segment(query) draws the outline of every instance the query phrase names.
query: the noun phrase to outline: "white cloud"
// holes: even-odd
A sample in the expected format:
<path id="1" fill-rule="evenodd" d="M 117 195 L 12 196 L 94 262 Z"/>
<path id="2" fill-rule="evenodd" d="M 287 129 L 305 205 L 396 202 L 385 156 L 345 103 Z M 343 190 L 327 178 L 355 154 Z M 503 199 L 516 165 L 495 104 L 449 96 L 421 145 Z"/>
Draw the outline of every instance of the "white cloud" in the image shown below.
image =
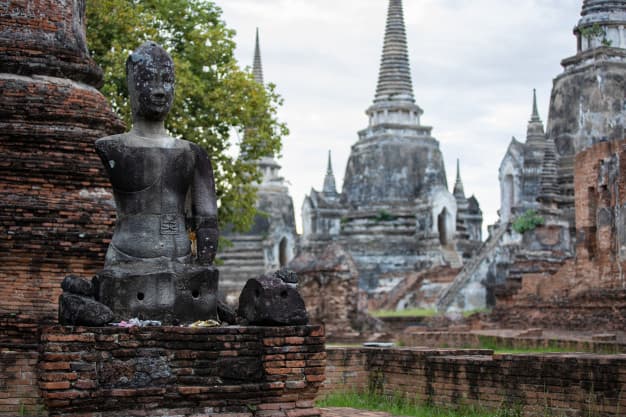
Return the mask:
<path id="1" fill-rule="evenodd" d="M 423 123 L 434 127 L 433 134 L 440 142 L 446 163 L 449 185 L 453 185 L 457 158 L 461 158 L 461 168 L 466 194 L 476 194 L 483 209 L 486 224 L 495 222 L 499 203 L 498 166 L 513 135 L 523 141 L 531 109 L 532 89 L 537 88 L 541 117 L 546 122 L 552 79 L 561 72 L 560 61 L 576 52 L 572 29 L 578 20 L 582 1 L 562 0 L 405 0 L 404 4 L 414 89 L 417 102 L 424 110 Z M 357 131 L 366 127 L 367 119 L 364 113 L 374 97 L 384 31 L 387 0 L 217 0 L 228 26 L 237 30 L 237 56 L 242 66 L 252 65 L 255 27 L 260 27 L 262 57 L 266 81 L 274 82 L 286 101 L 279 115 L 290 127 L 291 135 L 284 142 L 282 175 L 289 180 L 299 223 L 299 210 L 305 194 L 313 187 L 319 189 L 322 185 L 328 149 L 332 149 L 335 173 L 340 187 L 351 145 L 357 140 Z"/>

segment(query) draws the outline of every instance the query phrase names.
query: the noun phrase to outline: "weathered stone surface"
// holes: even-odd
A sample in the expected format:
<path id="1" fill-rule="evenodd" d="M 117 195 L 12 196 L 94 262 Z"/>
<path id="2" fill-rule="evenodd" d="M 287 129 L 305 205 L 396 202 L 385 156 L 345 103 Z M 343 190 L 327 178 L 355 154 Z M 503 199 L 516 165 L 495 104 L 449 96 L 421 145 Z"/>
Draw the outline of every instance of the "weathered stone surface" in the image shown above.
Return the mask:
<path id="1" fill-rule="evenodd" d="M 103 326 L 108 323 L 113 321 L 114 315 L 110 308 L 103 304 L 91 298 L 69 293 L 63 293 L 59 298 L 59 323 L 64 325 L 77 326 Z"/>
<path id="2" fill-rule="evenodd" d="M 217 318 L 216 303 L 218 271 L 211 266 L 216 253 L 218 240 L 217 215 L 217 200 L 212 166 L 208 154 L 198 145 L 169 136 L 164 126 L 164 121 L 171 108 L 174 97 L 174 62 L 165 50 L 154 42 L 146 42 L 135 50 L 127 60 L 127 80 L 133 118 L 133 127 L 128 133 L 101 138 L 94 144 L 113 187 L 117 216 L 115 231 L 106 256 L 104 270 L 97 274 L 97 298 L 111 308 L 119 319 L 141 318 L 170 324 Z M 187 227 L 191 223 L 196 237 L 194 254 Z M 186 209 L 189 200 L 191 211 Z"/>
<path id="3" fill-rule="evenodd" d="M 0 392 L 0 417 L 12 417 L 20 415 L 20 410 L 24 410 L 28 413 L 32 411 L 42 409 L 43 403 L 36 380 L 39 358 L 38 345 L 40 326 L 37 318 L 26 314 L 14 314 L 0 313 Z"/>
<path id="4" fill-rule="evenodd" d="M 173 378 L 171 367 L 167 358 L 164 356 L 162 351 L 155 350 L 153 355 L 127 358 L 116 358 L 110 361 L 98 363 L 96 367 L 97 373 L 97 384 L 104 388 L 143 388 L 155 385 L 162 385 Z"/>
<path id="5" fill-rule="evenodd" d="M 230 417 L 237 416 L 253 417 L 317 416 L 314 404 L 318 388 L 324 380 L 325 366 L 324 330 L 319 326 L 187 328 L 181 327 L 119 328 L 111 327 L 89 328 L 57 327 L 46 327 L 41 334 L 41 355 L 37 372 L 27 375 L 32 386 L 39 387 L 48 413 L 52 416 L 84 417 L 173 416 L 188 417 L 206 415 Z M 0 368 L 5 355 L 0 351 Z"/>
<path id="6" fill-rule="evenodd" d="M 61 281 L 69 273 L 91 277 L 102 265 L 115 214 L 112 205 L 112 197 L 93 148 L 93 141 L 99 137 L 120 132 L 124 126 L 111 110 L 106 99 L 94 88 L 101 84 L 101 71 L 88 54 L 85 39 L 84 1 L 31 0 L 3 2 L 0 8 L 0 88 L 1 93 L 0 108 L 0 223 L 4 238 L 0 240 L 0 280 L 2 307 L 13 312 L 28 311 L 44 320 L 56 320 Z"/>
<path id="7" fill-rule="evenodd" d="M 590 200 L 590 195 L 598 193 L 598 186 L 590 183 L 587 189 L 576 186 L 577 176 L 581 176 L 578 160 L 581 154 L 605 142 L 621 141 L 624 137 L 626 63 L 626 42 L 623 36 L 623 22 L 626 15 L 626 3 L 609 1 L 584 1 L 581 17 L 574 30 L 577 40 L 577 54 L 562 61 L 564 72 L 555 79 L 551 97 L 547 129 L 545 134 L 537 110 L 536 96 L 534 97 L 533 112 L 528 125 L 526 144 L 513 139 L 500 166 L 501 201 L 500 220 L 492 229 L 492 240 L 499 240 L 483 249 L 478 257 L 483 261 L 471 265 L 474 271 L 464 270 L 454 284 L 458 298 L 463 299 L 463 286 L 486 284 L 487 304 L 494 305 L 497 297 L 504 301 L 523 287 L 522 275 L 529 274 L 553 275 L 571 256 L 584 257 L 574 245 L 576 240 L 586 240 L 596 232 L 581 228 L 580 204 Z M 528 210 L 535 210 L 544 221 L 543 225 L 520 236 L 511 230 L 511 224 Z M 591 215 L 599 220 L 593 227 L 605 227 L 613 223 L 613 212 L 600 209 Z M 451 305 L 451 295 L 447 294 L 440 306 Z M 599 201 L 607 196 L 592 197 Z M 577 236 L 572 236 L 575 228 Z"/>
<path id="8" fill-rule="evenodd" d="M 577 54 L 562 61 L 564 72 L 555 78 L 550 105 L 550 120 L 548 124 L 547 133 L 555 143 L 558 156 L 558 165 L 560 193 L 567 198 L 563 205 L 568 220 L 573 224 L 574 220 L 574 159 L 577 153 L 601 141 L 621 140 L 626 137 L 624 121 L 626 114 L 623 104 L 626 97 L 626 79 L 624 75 L 626 71 L 626 45 L 623 35 L 623 22 L 626 17 L 626 6 L 623 2 L 601 1 L 584 1 L 580 20 L 574 30 L 577 40 Z M 588 31 L 593 29 L 595 24 L 602 34 L 597 36 L 589 35 Z"/>
<path id="9" fill-rule="evenodd" d="M 113 310 L 117 319 L 124 320 L 137 317 L 147 320 L 157 320 L 165 324 L 183 324 L 201 320 L 217 320 L 217 292 L 219 276 L 219 271 L 215 267 L 193 266 L 177 266 L 169 269 L 138 269 L 133 272 L 116 269 L 107 269 L 98 273 L 94 279 L 99 300 Z"/>
<path id="10" fill-rule="evenodd" d="M 274 276 L 262 276 L 258 278 L 249 280 L 241 293 L 239 301 L 238 315 L 249 324 L 256 325 L 297 325 L 309 323 L 304 301 L 296 289 Z"/>
<path id="11" fill-rule="evenodd" d="M 0 179 L 0 298 L 0 416 L 35 415 L 45 409 L 36 379 L 39 357 L 36 339 L 41 323 L 57 321 L 62 279 L 69 273 L 90 277 L 101 267 L 115 215 L 107 182 L 102 175 L 97 155 L 92 149 L 95 138 L 120 132 L 124 126 L 111 110 L 107 101 L 96 89 L 101 83 L 102 72 L 88 55 L 85 37 L 84 1 L 30 0 L 26 1 L 5 1 L 0 4 Z"/>
<path id="12" fill-rule="evenodd" d="M 432 128 L 421 124 L 422 109 L 415 103 L 410 73 L 408 50 L 401 0 L 390 0 L 377 91 L 373 102 L 366 112 L 369 117 L 369 126 L 358 133 L 359 139 L 352 147 L 346 170 L 341 194 L 333 193 L 332 169 L 327 171 L 323 192 L 312 191 L 303 203 L 303 249 L 319 254 L 329 242 L 336 241 L 348 250 L 357 264 L 361 288 L 371 291 L 387 291 L 386 283 L 379 279 L 383 276 L 402 279 L 406 273 L 442 265 L 461 266 L 464 257 L 471 257 L 479 245 L 482 216 L 476 202 L 473 206 L 471 216 L 467 209 L 459 217 L 457 200 L 448 189 L 443 157 L 438 141 L 432 135 Z M 469 208 L 469 203 L 463 194 L 461 201 L 464 209 Z"/>
<path id="13" fill-rule="evenodd" d="M 309 252 L 301 254 L 290 263 L 289 268 L 293 269 L 299 278 L 298 289 L 304 300 L 311 323 L 320 323 L 324 325 L 329 338 L 336 338 L 349 333 L 371 333 L 380 329 L 382 324 L 367 314 L 367 297 L 364 291 L 359 289 L 359 277 L 356 264 L 350 254 L 338 244 L 331 244 L 319 255 L 315 255 Z"/>
<path id="14" fill-rule="evenodd" d="M 282 269 L 277 271 L 272 275 L 275 277 L 280 279 L 284 282 L 288 284 L 294 284 L 292 285 L 298 284 L 299 280 L 297 273 L 291 270 L 287 269 Z"/>
<path id="15" fill-rule="evenodd" d="M 67 275 L 64 279 L 61 284 L 61 288 L 66 292 L 87 297 L 93 298 L 95 294 L 92 282 L 84 278 L 72 275 Z"/>
<path id="16" fill-rule="evenodd" d="M 518 326 L 556 326 L 570 329 L 611 330 L 622 328 L 626 313 L 624 307 L 623 272 L 626 267 L 626 224 L 623 220 L 626 207 L 626 149 L 626 140 L 598 143 L 577 154 L 574 166 L 576 200 L 576 257 L 558 265 L 552 265 L 530 258 L 524 259 L 520 257 L 513 266 L 507 289 L 500 294 L 494 315 L 501 323 Z M 537 238 L 547 244 L 557 239 L 549 234 Z"/>
<path id="17" fill-rule="evenodd" d="M 626 357 L 622 355 L 566 354 L 525 354 L 521 355 L 493 354 L 491 350 L 468 349 L 428 349 L 423 347 L 418 349 L 370 348 L 328 348 L 327 378 L 322 388 L 324 394 L 342 390 L 365 391 L 374 389 L 378 393 L 394 392 L 399 394 L 419 398 L 423 401 L 441 406 L 476 406 L 493 410 L 486 415 L 513 413 L 523 416 L 569 415 L 583 415 L 593 409 L 603 416 L 617 417 L 623 415 L 623 400 L 620 394 L 626 388 L 626 384 L 620 371 Z"/>
<path id="18" fill-rule="evenodd" d="M 446 290 L 455 279 L 459 273 L 459 268 L 452 268 L 448 266 L 444 266 L 418 272 L 408 273 L 401 283 L 393 287 L 393 289 L 385 293 L 375 294 L 369 297 L 368 302 L 369 309 L 378 310 L 429 309 L 436 308 L 436 304 L 442 292 Z"/>
<path id="19" fill-rule="evenodd" d="M 237 318 L 236 311 L 230 305 L 219 299 L 217 301 L 217 314 L 220 322 L 230 324 L 237 324 Z"/>

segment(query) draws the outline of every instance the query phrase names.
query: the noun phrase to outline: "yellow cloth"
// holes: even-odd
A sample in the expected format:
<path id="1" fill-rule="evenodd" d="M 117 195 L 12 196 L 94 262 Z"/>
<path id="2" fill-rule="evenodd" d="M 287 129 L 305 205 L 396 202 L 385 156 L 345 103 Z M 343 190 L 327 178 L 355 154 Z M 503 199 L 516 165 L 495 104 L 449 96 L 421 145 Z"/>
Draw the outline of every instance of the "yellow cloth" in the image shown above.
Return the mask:
<path id="1" fill-rule="evenodd" d="M 216 327 L 220 326 L 220 323 L 214 320 L 206 320 L 202 321 L 197 321 L 191 324 L 190 327 L 195 328 L 214 327 Z"/>

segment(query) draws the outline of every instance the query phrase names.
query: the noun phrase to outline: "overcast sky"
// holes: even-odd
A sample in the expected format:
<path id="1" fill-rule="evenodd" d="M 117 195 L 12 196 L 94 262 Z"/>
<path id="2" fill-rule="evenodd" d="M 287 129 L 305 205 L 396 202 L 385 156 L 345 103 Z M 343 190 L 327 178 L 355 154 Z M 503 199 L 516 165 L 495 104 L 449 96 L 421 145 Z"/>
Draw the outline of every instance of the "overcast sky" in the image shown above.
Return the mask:
<path id="1" fill-rule="evenodd" d="M 424 111 L 421 124 L 433 127 L 433 136 L 439 141 L 444 157 L 450 190 L 454 186 L 456 158 L 460 158 L 462 177 L 467 197 L 475 193 L 483 210 L 485 225 L 496 222 L 500 195 L 498 179 L 498 168 L 512 136 L 524 141 L 532 107 L 532 89 L 537 88 L 539 109 L 542 120 L 546 122 L 553 78 L 562 72 L 560 61 L 575 54 L 576 41 L 571 31 L 579 19 L 582 0 L 403 0 L 414 91 L 417 103 Z M 340 191 L 350 149 L 357 139 L 357 132 L 367 126 L 366 108 L 371 104 L 375 93 L 383 41 L 388 0 L 215 0 L 222 7 L 227 25 L 236 30 L 237 58 L 242 66 L 252 65 L 255 29 L 259 26 L 265 81 L 275 83 L 285 102 L 279 114 L 292 133 L 285 139 L 281 159 L 282 173 L 289 183 L 299 226 L 301 222 L 300 210 L 304 197 L 312 188 L 321 189 L 325 172 L 327 152 L 331 150 L 337 184 Z"/>

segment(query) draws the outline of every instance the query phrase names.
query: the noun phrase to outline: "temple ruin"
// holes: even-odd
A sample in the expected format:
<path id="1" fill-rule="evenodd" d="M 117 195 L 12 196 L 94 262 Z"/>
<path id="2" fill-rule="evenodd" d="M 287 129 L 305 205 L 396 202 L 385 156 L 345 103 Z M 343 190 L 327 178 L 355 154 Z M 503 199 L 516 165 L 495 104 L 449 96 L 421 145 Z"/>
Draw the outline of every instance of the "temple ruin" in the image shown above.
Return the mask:
<path id="1" fill-rule="evenodd" d="M 620 142 L 624 137 L 626 62 L 624 27 L 626 20 L 626 1 L 584 0 L 581 17 L 574 30 L 577 46 L 577 54 L 562 61 L 564 72 L 555 78 L 551 95 L 548 124 L 545 133 L 538 115 L 535 96 L 525 144 L 513 139 L 500 165 L 501 203 L 499 222 L 490 227 L 490 237 L 473 262 L 465 267 L 437 302 L 440 310 L 458 310 L 497 305 L 496 316 L 507 322 L 523 322 L 529 311 L 552 311 L 545 318 L 545 324 L 555 320 L 566 326 L 567 309 L 584 303 L 593 304 L 601 311 L 605 305 L 594 293 L 621 290 L 621 219 L 619 185 L 621 176 L 615 162 L 621 158 Z M 530 215 L 539 220 L 528 230 L 519 230 L 520 225 Z M 572 302 L 574 296 L 587 300 Z M 538 289 L 552 287 L 552 292 Z M 542 320 L 537 319 L 534 324 L 541 325 Z"/>
<path id="2" fill-rule="evenodd" d="M 377 88 L 373 103 L 367 110 L 369 125 L 358 133 L 359 139 L 352 147 L 344 178 L 342 193 L 337 193 L 330 158 L 322 192 L 313 189 L 302 205 L 303 227 L 302 247 L 304 251 L 319 252 L 331 241 L 344 246 L 355 260 L 359 272 L 361 288 L 371 290 L 382 290 L 396 284 L 407 272 L 420 271 L 443 265 L 458 267 L 473 256 L 481 241 L 482 214 L 475 198 L 466 198 L 459 173 L 453 193 L 449 192 L 443 158 L 438 142 L 432 135 L 432 128 L 421 123 L 422 110 L 415 102 L 409 63 L 408 47 L 401 0 L 390 0 Z"/>

